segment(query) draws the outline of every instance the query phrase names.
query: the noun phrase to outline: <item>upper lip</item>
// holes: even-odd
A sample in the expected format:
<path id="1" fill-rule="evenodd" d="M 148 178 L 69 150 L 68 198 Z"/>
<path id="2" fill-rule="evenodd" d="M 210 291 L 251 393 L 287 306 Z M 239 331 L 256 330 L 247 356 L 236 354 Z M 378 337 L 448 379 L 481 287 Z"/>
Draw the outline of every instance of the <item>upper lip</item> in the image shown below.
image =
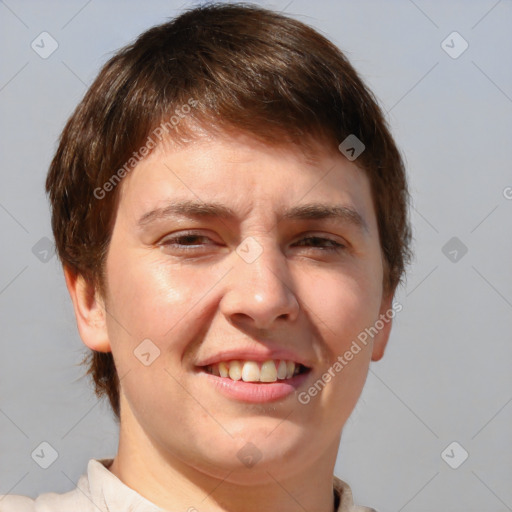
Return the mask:
<path id="1" fill-rule="evenodd" d="M 224 361 L 239 360 L 262 362 L 269 360 L 281 360 L 292 361 L 309 368 L 312 366 L 311 362 L 288 349 L 259 349 L 241 348 L 240 347 L 222 351 L 200 360 L 197 364 L 197 366 L 207 366 L 216 364 Z"/>

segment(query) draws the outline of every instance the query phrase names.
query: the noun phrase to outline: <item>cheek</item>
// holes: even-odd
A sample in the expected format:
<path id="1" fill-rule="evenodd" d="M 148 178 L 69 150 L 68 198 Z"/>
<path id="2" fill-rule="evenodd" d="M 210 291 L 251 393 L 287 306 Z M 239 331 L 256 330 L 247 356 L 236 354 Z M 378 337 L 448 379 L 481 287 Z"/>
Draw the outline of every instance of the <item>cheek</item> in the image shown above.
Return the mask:
<path id="1" fill-rule="evenodd" d="M 172 278 L 164 268 L 149 264 L 145 264 L 143 259 L 135 262 L 125 261 L 122 266 L 117 267 L 111 266 L 109 276 L 110 301 L 111 313 L 115 316 L 115 320 L 124 325 L 134 338 L 155 336 L 159 338 L 173 326 L 177 319 L 185 314 L 185 305 L 190 299 L 194 284 L 194 277 L 183 274 L 173 273 Z"/>
<path id="2" fill-rule="evenodd" d="M 322 340 L 322 354 L 323 366 L 312 385 L 306 392 L 315 398 L 317 407 L 322 410 L 323 420 L 334 429 L 343 427 L 359 398 L 365 382 L 371 357 L 372 341 L 362 342 L 357 338 L 367 328 L 372 325 L 378 317 L 380 307 L 381 289 L 380 284 L 371 273 L 360 271 L 326 275 L 310 281 L 304 289 L 307 294 L 306 302 L 312 311 L 311 320 L 317 326 L 318 335 Z"/>
<path id="3" fill-rule="evenodd" d="M 220 269 L 212 269 L 208 272 L 201 272 L 196 268 L 171 264 L 157 251 L 150 252 L 133 251 L 132 255 L 126 253 L 121 259 L 115 251 L 107 262 L 108 282 L 110 291 L 108 304 L 109 312 L 109 333 L 114 356 L 132 352 L 145 339 L 151 339 L 167 358 L 179 359 L 190 343 L 198 337 L 215 305 L 212 301 L 215 294 L 210 292 L 220 280 L 225 272 Z M 128 344 L 132 350 L 126 350 Z"/>
<path id="4" fill-rule="evenodd" d="M 199 334 L 192 329 L 198 324 L 194 321 L 201 308 L 197 301 L 207 293 L 204 289 L 207 285 L 204 279 L 199 283 L 198 273 L 185 268 L 172 268 L 162 260 L 159 254 L 138 253 L 134 251 L 132 255 L 126 254 L 121 259 L 115 252 L 107 262 L 108 287 L 109 291 L 107 306 L 109 313 L 107 317 L 108 331 L 117 370 L 122 379 L 120 384 L 133 412 L 140 416 L 139 421 L 143 423 L 146 413 L 164 417 L 186 400 L 174 379 L 180 380 L 180 369 L 179 362 L 186 348 Z"/>
<path id="5" fill-rule="evenodd" d="M 358 335 L 362 331 L 368 326 L 373 324 L 378 317 L 380 306 L 382 290 L 378 273 L 367 268 L 359 268 L 355 266 L 343 271 L 315 275 L 313 279 L 306 279 L 303 286 L 303 295 L 305 303 L 313 313 L 312 320 L 318 327 L 330 353 L 329 358 L 344 351 Z"/>

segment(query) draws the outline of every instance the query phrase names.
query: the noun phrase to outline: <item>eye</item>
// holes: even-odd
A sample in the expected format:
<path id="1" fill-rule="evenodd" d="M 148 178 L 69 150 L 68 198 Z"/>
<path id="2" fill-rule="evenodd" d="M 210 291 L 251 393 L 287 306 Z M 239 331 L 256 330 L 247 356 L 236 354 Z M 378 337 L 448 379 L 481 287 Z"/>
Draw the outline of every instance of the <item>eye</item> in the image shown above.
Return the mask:
<path id="1" fill-rule="evenodd" d="M 341 251 L 347 247 L 333 239 L 324 237 L 316 236 L 309 236 L 301 239 L 296 245 L 300 245 L 308 247 L 317 248 L 323 251 L 334 251 L 332 252 Z"/>
<path id="2" fill-rule="evenodd" d="M 209 243 L 215 243 L 207 236 L 195 233 L 182 233 L 177 235 L 166 237 L 160 242 L 160 246 L 174 250 L 181 251 L 191 251 L 203 247 Z"/>
<path id="3" fill-rule="evenodd" d="M 200 234 L 192 232 L 186 233 L 187 232 L 169 236 L 163 239 L 159 244 L 162 248 L 175 252 L 200 251 L 212 245 L 218 245 L 210 237 Z M 323 252 L 338 252 L 346 249 L 346 246 L 331 238 L 319 236 L 306 236 L 293 245 L 309 249 L 317 249 Z"/>

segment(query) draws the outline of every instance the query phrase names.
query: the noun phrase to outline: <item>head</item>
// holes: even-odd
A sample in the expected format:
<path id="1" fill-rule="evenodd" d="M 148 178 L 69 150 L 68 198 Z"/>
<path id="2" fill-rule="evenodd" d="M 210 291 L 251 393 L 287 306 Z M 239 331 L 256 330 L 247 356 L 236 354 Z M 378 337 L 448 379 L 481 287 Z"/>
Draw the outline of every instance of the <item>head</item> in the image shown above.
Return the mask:
<path id="1" fill-rule="evenodd" d="M 107 62 L 65 126 L 45 184 L 52 206 L 52 228 L 70 289 L 81 289 L 82 303 L 97 315 L 86 318 L 74 299 L 80 333 L 91 352 L 85 361 L 99 396 L 107 395 L 117 419 L 125 402 L 143 425 L 143 388 L 130 383 L 130 372 L 161 370 L 158 379 L 180 379 L 180 364 L 204 363 L 226 338 L 232 347 L 238 342 L 273 346 L 286 340 L 288 351 L 299 333 L 305 333 L 298 349 L 304 353 L 314 337 L 316 345 L 307 353 L 320 375 L 333 364 L 333 355 L 343 354 L 364 327 L 371 326 L 390 305 L 410 257 L 407 186 L 403 162 L 376 101 L 342 53 L 318 32 L 286 16 L 254 6 L 230 4 L 198 7 L 167 23 L 149 30 Z M 390 321 L 363 350 L 369 356 L 343 370 L 345 375 L 322 399 L 335 403 L 336 386 L 354 389 L 336 427 L 349 415 L 364 382 L 369 358 L 380 359 L 389 335 Z M 193 224 L 183 224 L 183 220 L 159 220 L 145 231 L 139 229 L 151 210 L 170 203 L 221 203 L 233 210 L 234 218 L 208 214 L 196 204 Z M 341 225 L 303 210 L 301 218 L 281 219 L 281 212 L 305 204 L 346 204 Z M 192 227 L 203 248 L 186 257 L 169 244 L 169 225 L 175 231 Z M 296 236 L 306 230 L 331 234 L 329 243 L 346 245 L 345 256 L 336 256 L 310 242 L 297 244 Z M 145 338 L 161 353 L 150 366 L 144 367 L 132 354 Z M 366 146 L 355 161 L 349 161 L 338 149 L 339 144 L 352 134 Z M 247 241 L 256 258 L 248 264 L 235 249 Z M 162 401 L 150 399 L 152 415 L 170 413 Z M 311 408 L 296 421 L 317 421 L 319 409 Z M 247 427 L 232 420 L 232 433 Z M 153 424 L 155 436 L 164 443 L 162 432 Z M 127 402 L 120 400 L 125 381 Z M 212 396 L 213 406 L 224 405 Z"/>

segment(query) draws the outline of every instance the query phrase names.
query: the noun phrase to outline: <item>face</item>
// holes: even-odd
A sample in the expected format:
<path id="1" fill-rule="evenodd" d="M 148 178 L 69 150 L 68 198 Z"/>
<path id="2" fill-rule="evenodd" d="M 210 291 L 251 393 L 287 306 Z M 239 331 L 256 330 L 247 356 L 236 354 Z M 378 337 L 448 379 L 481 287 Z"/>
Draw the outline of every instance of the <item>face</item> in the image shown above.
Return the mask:
<path id="1" fill-rule="evenodd" d="M 336 452 L 341 430 L 361 394 L 373 348 L 370 341 L 339 369 L 334 363 L 349 350 L 359 334 L 374 323 L 389 306 L 382 298 L 383 269 L 376 218 L 368 179 L 363 171 L 340 155 L 322 150 L 313 161 L 292 147 L 275 149 L 243 136 L 236 138 L 206 138 L 182 148 L 159 147 L 124 179 L 107 261 L 106 330 L 121 382 L 121 425 L 130 429 L 163 459 L 209 474 L 236 469 L 229 479 L 259 478 L 271 467 L 273 474 L 282 476 L 329 453 Z M 246 456 L 261 458 L 249 472 Z M 372 343 L 386 344 L 381 334 Z"/>

